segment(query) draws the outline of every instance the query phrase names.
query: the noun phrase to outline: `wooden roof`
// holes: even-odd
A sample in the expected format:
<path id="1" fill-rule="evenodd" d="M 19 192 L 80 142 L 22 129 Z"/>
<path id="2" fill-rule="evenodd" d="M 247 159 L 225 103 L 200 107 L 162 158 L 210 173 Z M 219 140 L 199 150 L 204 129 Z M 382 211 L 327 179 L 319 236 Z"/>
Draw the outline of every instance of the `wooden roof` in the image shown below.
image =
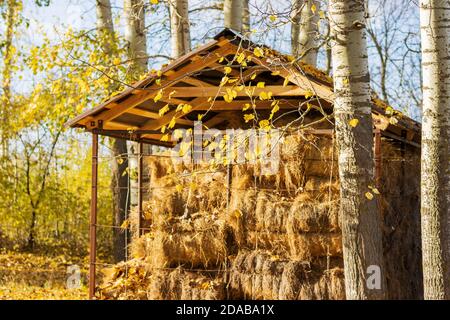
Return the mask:
<path id="1" fill-rule="evenodd" d="M 241 109 L 249 101 L 257 110 L 272 109 L 270 100 L 255 99 L 263 92 L 270 92 L 277 99 L 282 110 L 297 110 L 301 103 L 310 100 L 324 109 L 331 109 L 334 97 L 332 80 L 328 75 L 309 65 L 293 61 L 292 57 L 280 53 L 270 48 L 253 43 L 243 36 L 229 29 L 224 29 L 211 42 L 196 49 L 163 67 L 160 72 L 154 72 L 132 86 L 98 106 L 81 114 L 68 122 L 68 126 L 82 128 L 105 135 L 159 145 L 174 146 L 172 141 L 162 142 L 161 128 L 171 125 L 171 129 L 192 127 L 200 114 L 204 125 L 209 128 L 215 127 L 226 120 L 221 112 Z M 420 144 L 420 124 L 404 115 L 396 117 L 397 122 L 390 121 L 391 108 L 374 96 L 372 105 L 374 124 L 387 136 L 416 145 Z M 241 86 L 240 90 L 234 90 L 235 98 L 230 102 L 224 101 L 224 95 L 233 87 Z M 166 105 L 170 108 L 160 117 L 159 110 Z M 231 82 L 220 84 L 226 73 Z M 264 82 L 264 88 L 258 87 L 257 82 Z M 184 110 L 180 110 L 182 105 L 189 105 Z M 245 62 L 240 61 L 243 56 Z"/>

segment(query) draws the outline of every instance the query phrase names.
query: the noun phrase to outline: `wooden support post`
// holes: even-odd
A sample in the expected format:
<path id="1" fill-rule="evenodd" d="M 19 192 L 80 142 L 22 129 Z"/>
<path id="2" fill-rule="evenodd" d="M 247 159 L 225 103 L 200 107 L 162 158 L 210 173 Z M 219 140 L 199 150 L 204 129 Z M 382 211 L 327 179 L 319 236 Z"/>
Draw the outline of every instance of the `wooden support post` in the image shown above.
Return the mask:
<path id="1" fill-rule="evenodd" d="M 382 163 L 381 142 L 381 133 L 380 129 L 375 129 L 374 134 L 374 152 L 375 172 L 374 171 L 375 179 L 375 184 L 376 188 L 380 190 L 381 186 L 382 167 Z"/>
<path id="2" fill-rule="evenodd" d="M 139 214 L 138 223 L 138 230 L 137 235 L 138 237 L 142 235 L 143 233 L 142 229 L 143 227 L 143 148 L 143 143 L 139 141 L 138 146 L 138 199 L 138 216 Z"/>
<path id="3" fill-rule="evenodd" d="M 93 300 L 95 296 L 96 276 L 96 237 L 97 215 L 97 200 L 98 168 L 98 134 L 93 132 L 92 137 L 92 186 L 91 193 L 90 216 L 90 251 L 89 276 L 89 299 Z"/>

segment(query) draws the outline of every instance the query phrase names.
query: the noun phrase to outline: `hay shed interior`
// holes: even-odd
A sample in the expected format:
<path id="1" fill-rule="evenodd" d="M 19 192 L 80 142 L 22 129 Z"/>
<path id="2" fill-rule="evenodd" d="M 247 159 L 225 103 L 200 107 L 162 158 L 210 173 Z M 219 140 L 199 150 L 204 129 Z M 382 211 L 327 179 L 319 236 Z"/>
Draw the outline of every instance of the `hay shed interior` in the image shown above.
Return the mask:
<path id="1" fill-rule="evenodd" d="M 317 69 L 267 47 L 258 45 L 232 30 L 225 29 L 210 42 L 165 66 L 99 106 L 69 121 L 69 126 L 93 133 L 93 181 L 91 213 L 91 248 L 90 295 L 105 298 L 181 299 L 344 299 L 342 248 L 339 221 L 339 184 L 334 136 L 332 78 Z M 381 219 L 383 223 L 383 245 L 389 299 L 416 299 L 422 296 L 419 201 L 420 143 L 420 124 L 394 110 L 374 95 L 372 99 L 376 187 L 382 192 L 372 200 L 379 201 Z M 131 245 L 132 259 L 115 266 L 95 293 L 96 180 L 98 147 L 98 134 L 137 142 L 139 146 L 138 204 L 129 215 L 134 236 Z M 281 129 L 279 172 L 272 175 L 262 174 L 261 163 L 227 163 L 214 166 L 214 171 L 206 164 L 173 163 L 167 155 L 178 142 L 171 134 L 178 129 L 192 129 L 199 119 L 204 129 L 250 129 L 262 119 L 270 119 L 270 127 Z M 156 154 L 143 153 L 143 144 L 169 147 Z M 117 281 L 130 274 L 125 270 L 133 270 L 134 276 L 126 281 Z M 251 119 L 244 119 L 244 114 L 254 114 Z"/>

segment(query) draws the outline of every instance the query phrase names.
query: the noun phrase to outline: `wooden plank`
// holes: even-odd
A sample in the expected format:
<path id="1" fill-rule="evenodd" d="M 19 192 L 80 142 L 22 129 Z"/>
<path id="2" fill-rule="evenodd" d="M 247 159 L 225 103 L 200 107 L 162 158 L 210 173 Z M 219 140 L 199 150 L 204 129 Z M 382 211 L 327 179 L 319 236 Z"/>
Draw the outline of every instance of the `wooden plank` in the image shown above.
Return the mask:
<path id="1" fill-rule="evenodd" d="M 275 96 L 301 96 L 307 93 L 308 91 L 298 87 L 299 86 L 272 86 L 270 85 L 263 88 L 259 88 L 255 86 L 247 87 L 240 91 L 235 90 L 236 87 L 222 86 L 224 87 L 176 87 L 172 93 L 171 97 L 180 97 L 184 98 L 195 97 L 209 97 L 222 96 L 227 93 L 227 90 L 232 89 L 236 91 L 237 97 L 248 96 L 259 96 L 261 92 L 270 92 Z M 167 96 L 171 93 L 167 92 Z"/>
<path id="2" fill-rule="evenodd" d="M 127 113 L 128 113 L 144 117 L 152 119 L 156 119 L 160 118 L 160 115 L 158 113 L 140 109 L 136 108 L 133 108 L 127 111 Z M 193 121 L 186 119 L 180 118 L 175 121 L 179 124 L 192 126 L 194 123 Z M 108 122 L 109 123 L 112 121 Z"/>
<path id="3" fill-rule="evenodd" d="M 144 101 L 154 98 L 160 89 L 165 88 L 167 92 L 169 87 L 181 81 L 182 81 L 184 75 L 188 75 L 194 71 L 198 71 L 212 64 L 225 54 L 230 51 L 230 46 L 223 46 L 216 50 L 206 57 L 199 59 L 181 68 L 177 71 L 166 77 L 166 79 L 162 80 L 160 86 L 155 84 L 145 90 L 142 89 L 136 90 L 138 92 L 130 95 L 126 100 L 119 103 L 114 103 L 110 104 L 110 109 L 94 117 L 93 121 L 97 122 L 101 119 L 104 123 L 117 117 L 124 113 L 128 110 L 135 107 Z"/>
<path id="4" fill-rule="evenodd" d="M 186 77 L 181 81 L 185 83 L 200 87 L 214 87 L 214 85 L 201 80 L 196 78 L 190 77 Z"/>

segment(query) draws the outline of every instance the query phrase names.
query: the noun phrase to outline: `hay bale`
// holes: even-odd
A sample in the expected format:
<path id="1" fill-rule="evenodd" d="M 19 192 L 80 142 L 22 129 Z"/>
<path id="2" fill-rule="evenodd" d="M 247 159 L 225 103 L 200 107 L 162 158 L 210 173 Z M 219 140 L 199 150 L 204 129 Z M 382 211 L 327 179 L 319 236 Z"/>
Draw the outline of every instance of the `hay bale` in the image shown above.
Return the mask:
<path id="1" fill-rule="evenodd" d="M 190 272 L 180 268 L 173 270 L 167 270 L 153 269 L 142 259 L 134 259 L 126 262 L 122 262 L 112 267 L 103 269 L 104 276 L 102 285 L 98 288 L 97 297 L 103 300 L 148 300 L 221 300 L 225 298 L 225 283 L 223 279 L 223 275 L 219 273 L 205 273 Z"/>
<path id="2" fill-rule="evenodd" d="M 274 233 L 268 232 L 248 231 L 246 241 L 247 248 L 254 249 L 263 249 L 268 250 L 278 255 L 285 257 L 293 258 L 301 260 L 310 260 L 317 257 L 338 257 L 342 256 L 342 237 L 340 233 Z"/>
<path id="3" fill-rule="evenodd" d="M 176 267 L 182 265 L 189 267 L 205 267 L 218 266 L 222 264 L 226 261 L 228 240 L 227 228 L 224 221 L 204 213 L 197 213 L 189 219 L 179 218 L 173 218 L 154 228 L 152 232 L 143 236 L 132 244 L 131 251 L 134 257 L 145 258 L 148 263 L 155 267 Z"/>
<path id="4" fill-rule="evenodd" d="M 187 271 L 181 268 L 177 268 L 176 270 L 156 270 L 152 273 L 150 283 L 147 289 L 147 296 L 149 300 L 222 300 L 226 298 L 225 289 L 225 283 L 222 275 L 214 273 L 200 273 Z"/>
<path id="5" fill-rule="evenodd" d="M 308 299 L 341 299 L 345 298 L 344 292 L 342 268 L 336 267 L 330 270 L 324 270 L 320 264 L 315 265 L 310 263 L 296 260 L 291 261 L 287 260 L 281 260 L 267 252 L 262 251 L 240 252 L 233 263 L 230 273 L 230 277 L 228 286 L 229 290 L 229 294 L 232 299 L 249 299 L 253 300 L 268 299 L 281 299 L 285 300 Z"/>

